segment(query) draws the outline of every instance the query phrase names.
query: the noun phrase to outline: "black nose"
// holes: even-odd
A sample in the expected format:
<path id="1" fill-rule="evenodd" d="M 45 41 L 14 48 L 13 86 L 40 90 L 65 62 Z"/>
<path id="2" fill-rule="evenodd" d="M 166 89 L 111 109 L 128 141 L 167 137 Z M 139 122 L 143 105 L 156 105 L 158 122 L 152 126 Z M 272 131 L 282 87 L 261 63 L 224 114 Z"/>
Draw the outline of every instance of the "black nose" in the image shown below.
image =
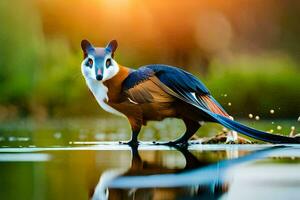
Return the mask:
<path id="1" fill-rule="evenodd" d="M 103 76 L 101 75 L 96 75 L 96 79 L 99 81 L 102 80 Z"/>

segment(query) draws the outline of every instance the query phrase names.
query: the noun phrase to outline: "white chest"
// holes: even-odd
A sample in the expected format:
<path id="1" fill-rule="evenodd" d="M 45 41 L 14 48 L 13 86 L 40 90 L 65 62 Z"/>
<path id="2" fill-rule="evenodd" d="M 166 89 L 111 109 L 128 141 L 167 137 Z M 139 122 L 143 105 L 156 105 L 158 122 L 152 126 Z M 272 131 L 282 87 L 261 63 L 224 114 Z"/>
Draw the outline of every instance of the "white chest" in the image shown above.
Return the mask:
<path id="1" fill-rule="evenodd" d="M 88 79 L 87 78 L 86 82 L 89 88 L 95 97 L 98 103 L 101 107 L 103 109 L 108 112 L 121 116 L 125 116 L 124 115 L 107 104 L 105 101 L 108 101 L 108 95 L 107 97 L 108 88 L 102 83 L 94 80 Z"/>

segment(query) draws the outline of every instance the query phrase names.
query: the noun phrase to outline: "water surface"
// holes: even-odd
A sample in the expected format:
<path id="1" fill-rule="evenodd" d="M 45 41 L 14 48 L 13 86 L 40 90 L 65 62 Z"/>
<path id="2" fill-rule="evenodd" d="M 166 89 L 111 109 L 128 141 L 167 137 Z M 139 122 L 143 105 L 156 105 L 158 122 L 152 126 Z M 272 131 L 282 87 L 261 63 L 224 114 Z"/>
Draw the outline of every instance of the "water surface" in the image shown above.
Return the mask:
<path id="1" fill-rule="evenodd" d="M 3 148 L 0 153 L 1 199 L 197 199 L 201 198 L 209 199 L 297 199 L 300 194 L 300 147 L 296 145 L 289 147 L 276 147 L 269 145 L 193 145 L 186 149 L 177 149 L 161 146 L 157 148 L 152 145 L 144 144 L 137 149 L 133 149 L 113 143 L 104 143 L 99 145 L 62 148 Z"/>
<path id="2" fill-rule="evenodd" d="M 129 136 L 122 123 L 114 122 L 115 128 L 105 122 L 88 124 L 70 121 L 68 126 L 62 125 L 58 122 L 38 125 L 31 125 L 26 122 L 22 127 L 11 124 L 5 124 L 0 127 L 1 132 L 0 165 L 0 199 L 31 199 L 35 200 L 46 199 L 160 199 L 297 199 L 300 195 L 300 145 L 280 146 L 262 144 L 250 145 L 206 145 L 196 144 L 190 145 L 187 149 L 153 145 L 150 141 L 156 138 L 156 134 L 160 131 L 167 134 L 157 139 L 163 140 L 168 137 L 176 137 L 182 129 L 181 125 L 172 126 L 172 121 L 159 125 L 152 124 L 153 128 L 144 131 L 140 137 L 144 140 L 149 140 L 149 142 L 143 142 L 138 148 L 131 148 L 125 145 L 118 145 L 118 138 L 125 140 Z M 214 132 L 220 127 L 211 126 L 204 135 L 210 135 L 209 131 Z M 287 127 L 291 125 L 286 122 L 280 122 Z M 108 139 L 116 142 L 104 142 Z"/>

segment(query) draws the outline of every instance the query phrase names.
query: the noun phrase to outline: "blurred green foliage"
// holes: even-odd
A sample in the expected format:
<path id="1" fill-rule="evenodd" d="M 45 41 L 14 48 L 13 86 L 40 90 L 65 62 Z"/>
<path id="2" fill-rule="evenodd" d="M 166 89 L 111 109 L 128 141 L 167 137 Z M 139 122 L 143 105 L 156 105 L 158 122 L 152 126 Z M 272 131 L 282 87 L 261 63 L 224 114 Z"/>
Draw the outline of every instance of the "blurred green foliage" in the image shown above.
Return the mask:
<path id="1" fill-rule="evenodd" d="M 12 6 L 9 1 L 0 1 L 0 22 L 1 26 L 0 37 L 0 120 L 18 117 L 25 117 L 32 116 L 39 119 L 50 117 L 104 115 L 104 111 L 101 110 L 87 88 L 80 71 L 82 56 L 79 44 L 75 48 L 70 44 L 69 40 L 62 35 L 54 35 L 50 36 L 45 34 L 38 10 L 32 2 L 20 0 L 17 6 Z M 208 74 L 200 76 L 213 94 L 233 116 L 246 117 L 251 113 L 272 119 L 269 110 L 274 108 L 276 117 L 295 118 L 299 117 L 299 101 L 300 97 L 299 74 L 299 61 L 282 53 L 272 54 L 262 52 L 261 54 L 234 54 L 234 58 L 225 61 L 221 59 L 212 59 L 209 63 Z M 125 47 L 119 49 L 116 56 L 117 61 L 124 65 L 139 62 L 146 64 L 151 57 L 155 57 L 154 53 L 145 58 L 137 52 L 133 52 Z M 197 74 L 201 68 L 187 68 Z M 231 106 L 226 105 L 231 102 Z"/>
<path id="2" fill-rule="evenodd" d="M 27 4 L 23 3 L 24 5 L 10 9 L 9 8 L 10 5 L 8 1 L 1 1 L 0 6 L 1 10 L 0 15 L 0 25 L 1 23 L 0 40 L 1 49 L 0 56 L 0 74 L 1 86 L 0 90 L 1 92 L 0 99 L 1 103 L 10 103 L 21 104 L 28 101 L 35 83 L 34 76 L 35 69 L 37 68 L 39 59 L 39 50 L 42 40 L 41 33 L 37 25 L 39 21 L 33 20 L 25 21 L 26 18 L 30 18 L 35 19 L 35 13 L 29 12 L 30 9 Z"/>
<path id="3" fill-rule="evenodd" d="M 212 64 L 207 79 L 207 85 L 212 93 L 221 103 L 227 110 L 235 116 L 244 117 L 248 117 L 248 114 L 258 115 L 264 118 L 281 117 L 298 119 L 300 108 L 299 102 L 300 96 L 299 75 L 300 75 L 297 63 L 287 57 L 272 55 L 258 55 L 254 57 L 245 55 L 235 58 L 233 62 L 226 63 L 217 61 Z M 271 108 L 275 111 L 274 115 L 270 113 Z M 229 102 L 231 106 L 228 105 Z"/>

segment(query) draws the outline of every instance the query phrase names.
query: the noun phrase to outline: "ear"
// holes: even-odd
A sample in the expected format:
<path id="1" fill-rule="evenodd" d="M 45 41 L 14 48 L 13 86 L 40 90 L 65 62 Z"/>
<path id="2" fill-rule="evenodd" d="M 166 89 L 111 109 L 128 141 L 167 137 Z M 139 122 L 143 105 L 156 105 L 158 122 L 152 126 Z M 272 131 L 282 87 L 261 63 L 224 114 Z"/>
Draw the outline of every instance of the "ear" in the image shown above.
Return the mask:
<path id="1" fill-rule="evenodd" d="M 81 47 L 83 51 L 84 55 L 84 59 L 86 56 L 87 58 L 88 50 L 93 48 L 92 44 L 87 40 L 82 40 L 81 43 Z"/>
<path id="2" fill-rule="evenodd" d="M 117 48 L 118 44 L 116 40 L 111 40 L 113 41 L 110 41 L 108 45 L 107 45 L 105 49 L 110 52 L 111 52 L 113 58 L 114 54 L 114 53 Z"/>

